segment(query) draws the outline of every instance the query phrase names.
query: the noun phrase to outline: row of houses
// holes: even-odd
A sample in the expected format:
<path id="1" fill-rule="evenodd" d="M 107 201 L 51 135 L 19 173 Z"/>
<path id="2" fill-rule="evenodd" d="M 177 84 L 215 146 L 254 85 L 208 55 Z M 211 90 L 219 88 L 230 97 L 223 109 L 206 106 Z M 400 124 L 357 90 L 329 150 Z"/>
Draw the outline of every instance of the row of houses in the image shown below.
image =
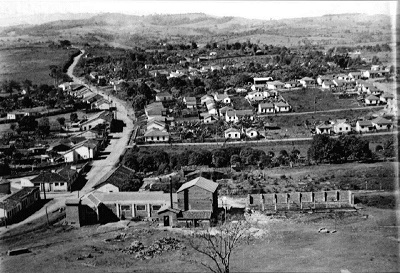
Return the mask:
<path id="1" fill-rule="evenodd" d="M 359 133 L 370 132 L 375 130 L 379 131 L 384 130 L 390 130 L 393 126 L 393 122 L 383 117 L 378 117 L 372 120 L 360 120 L 356 122 L 356 126 L 354 128 L 344 119 L 338 119 L 337 121 L 326 124 L 321 124 L 316 127 L 316 134 L 347 134 L 353 130 Z"/>

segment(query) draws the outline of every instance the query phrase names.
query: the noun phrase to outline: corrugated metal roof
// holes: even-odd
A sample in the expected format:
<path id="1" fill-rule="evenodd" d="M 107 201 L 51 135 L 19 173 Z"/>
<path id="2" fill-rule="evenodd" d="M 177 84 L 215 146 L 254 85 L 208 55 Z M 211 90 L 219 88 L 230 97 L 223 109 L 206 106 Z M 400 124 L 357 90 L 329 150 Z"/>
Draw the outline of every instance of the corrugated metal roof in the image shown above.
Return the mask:
<path id="1" fill-rule="evenodd" d="M 214 192 L 216 191 L 218 187 L 218 183 L 216 183 L 210 180 L 206 179 L 202 177 L 198 177 L 184 184 L 178 189 L 177 193 L 194 186 L 197 186 L 210 192 Z"/>

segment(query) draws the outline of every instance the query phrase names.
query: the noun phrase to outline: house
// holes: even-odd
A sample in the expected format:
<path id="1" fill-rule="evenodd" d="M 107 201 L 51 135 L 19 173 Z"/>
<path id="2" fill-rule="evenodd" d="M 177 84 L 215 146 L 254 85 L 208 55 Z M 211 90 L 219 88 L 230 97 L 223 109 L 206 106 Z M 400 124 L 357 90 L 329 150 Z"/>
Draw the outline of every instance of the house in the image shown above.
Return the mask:
<path id="1" fill-rule="evenodd" d="M 147 117 L 147 118 L 154 117 L 159 117 L 166 116 L 166 110 L 163 106 L 161 102 L 155 102 L 150 104 L 145 107 L 145 113 Z"/>
<path id="2" fill-rule="evenodd" d="M 257 91 L 251 91 L 253 92 L 249 92 L 245 97 L 249 102 L 262 100 L 264 99 L 264 95 L 263 92 Z"/>
<path id="3" fill-rule="evenodd" d="M 273 104 L 271 103 L 260 103 L 258 106 L 258 113 L 261 114 L 270 113 L 274 113 L 275 109 Z"/>
<path id="4" fill-rule="evenodd" d="M 159 219 L 158 212 L 162 206 L 171 203 L 171 197 L 176 206 L 177 198 L 177 194 L 170 194 L 159 191 L 151 192 L 106 192 L 94 191 L 79 200 L 73 200 L 73 203 L 69 198 L 66 202 L 66 218 L 68 223 L 74 222 L 81 226 L 89 224 L 102 223 L 106 223 L 121 220 L 134 218 L 139 219 L 155 220 Z"/>
<path id="5" fill-rule="evenodd" d="M 78 171 L 66 167 L 61 169 L 55 170 L 48 172 L 42 172 L 37 176 L 31 179 L 27 179 L 23 178 L 21 180 L 21 187 L 30 187 L 34 186 L 40 188 L 41 191 L 52 192 L 68 192 L 73 190 L 73 184 L 77 181 L 78 175 Z"/>
<path id="6" fill-rule="evenodd" d="M 315 84 L 315 80 L 311 78 L 307 77 L 304 77 L 298 81 L 302 84 L 303 87 L 314 86 Z"/>
<path id="7" fill-rule="evenodd" d="M 241 135 L 239 130 L 234 128 L 230 128 L 224 131 L 224 135 L 226 139 L 240 139 L 240 135 Z"/>
<path id="8" fill-rule="evenodd" d="M 10 224 L 17 221 L 21 220 L 32 213 L 37 204 L 40 199 L 40 192 L 38 187 L 25 187 L 16 192 L 9 195 L 5 196 L 0 199 L 0 218 L 1 224 Z"/>
<path id="9" fill-rule="evenodd" d="M 388 130 L 392 128 L 393 123 L 389 120 L 386 119 L 382 117 L 378 117 L 372 120 L 371 119 L 372 126 L 373 126 L 375 130 Z"/>
<path id="10" fill-rule="evenodd" d="M 322 82 L 322 84 L 321 88 L 326 89 L 330 89 L 335 87 L 336 86 L 333 82 L 329 80 L 326 80 Z"/>
<path id="11" fill-rule="evenodd" d="M 316 126 L 316 134 L 331 134 L 332 132 L 332 125 L 321 124 L 321 125 Z"/>
<path id="12" fill-rule="evenodd" d="M 101 100 L 96 101 L 91 104 L 91 108 L 93 109 L 106 110 L 110 110 L 111 106 L 111 104 L 108 100 L 104 99 L 99 99 Z"/>
<path id="13" fill-rule="evenodd" d="M 287 83 L 286 81 L 284 87 L 288 89 L 298 87 L 299 83 L 296 81 L 288 81 Z"/>
<path id="14" fill-rule="evenodd" d="M 378 105 L 380 100 L 379 98 L 373 95 L 369 95 L 369 96 L 365 98 L 365 105 L 369 105 L 367 106 L 374 105 Z"/>
<path id="15" fill-rule="evenodd" d="M 87 140 L 82 142 L 81 142 L 76 145 L 69 150 L 64 152 L 60 153 L 64 158 L 65 163 L 66 162 L 76 162 L 82 160 L 94 159 L 97 154 L 98 150 L 98 141 L 94 140 Z"/>
<path id="16" fill-rule="evenodd" d="M 372 121 L 366 120 L 368 121 L 357 121 L 356 124 L 356 131 L 360 133 L 363 132 L 368 132 L 374 129 L 374 127 L 371 122 Z"/>
<path id="17" fill-rule="evenodd" d="M 169 140 L 169 133 L 164 131 L 161 131 L 156 129 L 152 129 L 148 131 L 144 134 L 145 141 L 148 142 L 168 142 Z"/>
<path id="18" fill-rule="evenodd" d="M 127 183 L 128 179 L 130 179 L 135 173 L 135 171 L 123 165 L 120 165 L 116 168 L 115 168 L 110 171 L 97 182 L 93 187 L 93 189 L 94 189 L 101 192 L 119 192 L 128 191 L 126 190 L 125 190 Z"/>
<path id="19" fill-rule="evenodd" d="M 211 65 L 210 69 L 212 70 L 210 71 L 217 71 L 222 70 L 222 67 L 218 65 Z"/>
<path id="20" fill-rule="evenodd" d="M 201 97 L 201 103 L 202 105 L 206 103 L 208 102 L 206 101 L 214 101 L 213 97 L 209 95 L 205 95 Z"/>
<path id="21" fill-rule="evenodd" d="M 227 122 L 231 122 L 235 123 L 238 122 L 238 118 L 236 114 L 236 111 L 232 109 L 228 110 L 227 110 L 225 114 L 225 121 Z"/>
<path id="22" fill-rule="evenodd" d="M 146 127 L 146 131 L 150 131 L 150 130 L 154 129 L 162 131 L 166 130 L 166 126 L 165 122 L 160 121 L 156 120 L 151 120 L 153 121 L 148 122 Z"/>
<path id="23" fill-rule="evenodd" d="M 317 78 L 317 82 L 320 86 L 321 85 L 326 81 L 331 81 L 333 80 L 333 76 L 331 75 L 319 75 Z"/>
<path id="24" fill-rule="evenodd" d="M 221 107 L 219 110 L 219 115 L 220 117 L 225 116 L 226 112 L 229 110 L 233 110 L 233 108 L 229 106 L 223 106 L 225 107 Z"/>
<path id="25" fill-rule="evenodd" d="M 7 113 L 7 120 L 18 120 L 25 116 L 25 113 L 23 112 L 18 111 L 14 111 L 10 113 Z"/>
<path id="26" fill-rule="evenodd" d="M 89 120 L 86 121 L 80 124 L 80 129 L 85 131 L 88 130 L 89 130 L 97 126 L 98 125 L 107 123 L 108 122 L 104 119 L 100 117 L 96 117 L 96 118 Z"/>
<path id="27" fill-rule="evenodd" d="M 270 89 L 274 90 L 277 89 L 283 89 L 285 85 L 285 84 L 279 81 L 274 81 L 270 82 L 267 82 L 267 88 Z"/>
<path id="28" fill-rule="evenodd" d="M 349 76 L 350 79 L 354 81 L 355 80 L 361 79 L 362 75 L 363 74 L 359 71 L 355 72 L 349 72 L 348 76 Z"/>
<path id="29" fill-rule="evenodd" d="M 235 89 L 236 93 L 240 94 L 243 93 L 247 93 L 247 89 L 243 88 L 237 88 Z"/>
<path id="30" fill-rule="evenodd" d="M 208 114 L 206 114 L 203 118 L 203 122 L 206 124 L 210 124 L 214 123 L 218 120 L 216 116 Z"/>
<path id="31" fill-rule="evenodd" d="M 256 138 L 258 135 L 258 133 L 256 129 L 254 128 L 247 128 L 245 131 L 246 136 L 250 138 Z"/>
<path id="32" fill-rule="evenodd" d="M 157 212 L 164 226 L 176 226 L 180 224 L 187 227 L 208 226 L 212 225 L 216 219 L 218 210 L 218 184 L 212 181 L 202 177 L 199 177 L 183 184 L 177 191 L 177 206 L 174 206 L 171 201 L 171 205 L 165 205 Z"/>
<path id="33" fill-rule="evenodd" d="M 229 96 L 225 94 L 220 94 L 216 93 L 214 96 L 215 101 L 219 102 L 220 101 L 224 103 L 225 104 L 230 104 L 231 102 L 231 100 Z"/>
<path id="34" fill-rule="evenodd" d="M 348 76 L 350 75 L 342 74 L 342 73 L 337 75 L 336 74 L 335 79 L 339 80 L 348 81 L 352 79 Z"/>
<path id="35" fill-rule="evenodd" d="M 173 98 L 171 94 L 167 92 L 161 92 L 157 94 L 156 95 L 155 100 L 159 102 L 162 101 L 171 101 Z"/>
<path id="36" fill-rule="evenodd" d="M 279 102 L 274 104 L 275 110 L 277 112 L 289 112 L 290 110 L 290 105 L 288 103 L 284 102 Z"/>
<path id="37" fill-rule="evenodd" d="M 384 93 L 381 97 L 380 95 L 380 100 L 385 103 L 389 103 L 393 102 L 394 99 L 394 95 L 390 93 Z"/>
<path id="38" fill-rule="evenodd" d="M 216 105 L 214 101 L 210 101 L 210 100 L 206 102 L 206 107 L 208 111 L 209 114 L 213 115 L 217 115 L 218 113 L 218 111 Z"/>
<path id="39" fill-rule="evenodd" d="M 249 118 L 250 120 L 254 120 L 254 118 L 253 111 L 249 109 L 245 110 L 235 110 L 236 115 L 238 119 L 239 120 L 243 118 Z"/>
<path id="40" fill-rule="evenodd" d="M 338 120 L 333 126 L 333 131 L 337 134 L 346 134 L 350 132 L 351 130 L 351 126 L 344 120 Z"/>
<path id="41" fill-rule="evenodd" d="M 187 108 L 190 109 L 196 109 L 197 104 L 196 102 L 196 98 L 194 97 L 185 97 L 184 96 L 183 101 L 186 105 Z"/>

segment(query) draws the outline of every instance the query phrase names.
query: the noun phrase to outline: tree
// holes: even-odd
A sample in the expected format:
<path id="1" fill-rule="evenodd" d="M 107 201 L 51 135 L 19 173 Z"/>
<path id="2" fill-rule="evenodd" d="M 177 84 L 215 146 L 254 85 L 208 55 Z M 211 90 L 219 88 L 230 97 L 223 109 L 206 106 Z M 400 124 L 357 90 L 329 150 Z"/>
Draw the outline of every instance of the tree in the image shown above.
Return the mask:
<path id="1" fill-rule="evenodd" d="M 73 122 L 77 121 L 78 120 L 78 116 L 77 113 L 71 113 L 70 116 L 70 121 Z"/>
<path id="2" fill-rule="evenodd" d="M 319 134 L 314 136 L 310 147 L 308 151 L 308 157 L 318 162 L 339 162 L 343 157 L 343 148 L 339 140 L 331 138 L 327 135 L 323 134 Z"/>
<path id="3" fill-rule="evenodd" d="M 29 131 L 34 131 L 38 125 L 38 123 L 33 116 L 23 116 L 18 122 L 18 126 L 21 131 L 26 131 L 31 132 Z"/>
<path id="4" fill-rule="evenodd" d="M 208 258 L 211 262 L 211 264 L 203 261 L 202 259 L 194 260 L 195 263 L 198 263 L 205 267 L 212 272 L 217 273 L 230 273 L 230 265 L 231 257 L 235 249 L 242 243 L 246 241 L 250 238 L 249 228 L 249 224 L 244 221 L 240 221 L 232 223 L 226 223 L 216 227 L 213 233 L 211 228 L 205 231 L 194 232 L 192 236 L 188 238 L 189 245 L 197 252 Z"/>
<path id="5" fill-rule="evenodd" d="M 48 118 L 46 117 L 42 117 L 44 118 L 39 119 L 38 124 L 38 133 L 42 136 L 48 136 L 50 132 L 50 123 Z"/>
<path id="6" fill-rule="evenodd" d="M 140 95 L 136 95 L 132 100 L 132 105 L 135 110 L 139 110 L 144 109 L 145 106 L 147 101 L 145 96 L 141 94 Z"/>
<path id="7" fill-rule="evenodd" d="M 2 88 L 5 92 L 10 94 L 10 96 L 11 96 L 14 90 L 20 90 L 20 84 L 17 82 L 13 80 L 9 80 L 8 82 L 7 80 L 2 83 Z"/>
<path id="8" fill-rule="evenodd" d="M 198 47 L 196 43 L 197 42 L 192 41 L 191 44 L 191 49 L 197 49 Z"/>
<path id="9" fill-rule="evenodd" d="M 65 125 L 65 118 L 63 117 L 58 117 L 57 120 L 60 125 L 60 130 L 61 128 L 62 127 Z"/>

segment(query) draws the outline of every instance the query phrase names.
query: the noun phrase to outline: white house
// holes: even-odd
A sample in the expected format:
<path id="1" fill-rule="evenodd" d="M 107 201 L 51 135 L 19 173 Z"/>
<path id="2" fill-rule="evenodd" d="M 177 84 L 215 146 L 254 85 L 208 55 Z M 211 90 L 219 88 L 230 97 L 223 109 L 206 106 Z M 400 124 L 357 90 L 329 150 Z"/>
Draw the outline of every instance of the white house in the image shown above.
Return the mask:
<path id="1" fill-rule="evenodd" d="M 100 117 L 98 117 L 84 122 L 80 124 L 80 125 L 81 130 L 85 130 L 83 131 L 89 130 L 100 124 L 102 124 L 106 123 L 106 120 Z"/>
<path id="2" fill-rule="evenodd" d="M 226 139 L 230 138 L 231 139 L 240 139 L 240 131 L 237 129 L 234 128 L 230 128 L 224 131 L 224 135 Z"/>
<path id="3" fill-rule="evenodd" d="M 201 97 L 201 103 L 202 105 L 206 103 L 208 102 L 206 101 L 214 101 L 213 97 L 209 95 L 205 95 Z"/>
<path id="4" fill-rule="evenodd" d="M 297 87 L 299 84 L 297 81 L 288 81 L 287 83 L 286 81 L 284 87 L 288 89 Z"/>
<path id="5" fill-rule="evenodd" d="M 268 82 L 267 84 L 267 88 L 270 89 L 274 90 L 276 89 L 280 89 L 284 88 L 285 84 L 279 81 L 271 81 L 273 82 Z"/>
<path id="6" fill-rule="evenodd" d="M 169 140 L 169 133 L 164 131 L 162 131 L 155 129 L 151 129 L 144 134 L 145 141 L 148 142 L 152 141 L 153 142 L 168 142 Z"/>
<path id="7" fill-rule="evenodd" d="M 303 87 L 311 86 L 315 85 L 315 80 L 311 78 L 307 77 L 304 77 L 298 81 L 303 85 Z"/>
<path id="8" fill-rule="evenodd" d="M 196 98 L 194 97 L 185 97 L 184 96 L 183 101 L 186 105 L 187 108 L 190 109 L 195 109 L 197 105 L 196 100 Z"/>
<path id="9" fill-rule="evenodd" d="M 371 122 L 372 121 L 366 120 L 368 121 L 357 121 L 356 124 L 356 131 L 359 132 L 368 132 L 372 130 L 373 130 L 374 127 L 373 126 Z"/>
<path id="10" fill-rule="evenodd" d="M 373 127 L 377 130 L 388 130 L 392 127 L 392 123 L 391 121 L 386 119 L 382 117 L 377 117 L 371 121 Z"/>
<path id="11" fill-rule="evenodd" d="M 290 110 L 290 105 L 288 103 L 284 102 L 279 102 L 274 104 L 275 110 L 277 112 L 289 112 Z"/>
<path id="12" fill-rule="evenodd" d="M 264 99 L 264 95 L 263 92 L 257 91 L 251 91 L 253 92 L 249 92 L 245 97 L 249 102 L 254 101 L 259 101 Z"/>
<path id="13" fill-rule="evenodd" d="M 333 76 L 331 75 L 321 75 L 317 77 L 317 83 L 320 85 L 324 84 L 322 83 L 326 81 L 331 81 L 333 80 Z"/>
<path id="14" fill-rule="evenodd" d="M 260 103 L 258 106 L 258 113 L 261 114 L 270 113 L 274 113 L 274 109 L 275 109 L 273 104 L 271 103 Z"/>
<path id="15" fill-rule="evenodd" d="M 316 126 L 316 134 L 331 134 L 332 130 L 332 125 L 321 124 L 321 125 Z"/>
<path id="16" fill-rule="evenodd" d="M 333 129 L 333 131 L 337 134 L 346 134 L 351 131 L 351 126 L 344 120 L 339 120 L 334 124 Z"/>
<path id="17" fill-rule="evenodd" d="M 78 144 L 67 151 L 62 153 L 65 162 L 75 162 L 80 160 L 84 160 L 93 159 L 96 155 L 98 150 L 98 146 L 97 141 L 92 140 L 88 140 Z"/>
<path id="18" fill-rule="evenodd" d="M 214 93 L 214 97 L 215 101 L 220 102 L 218 101 L 222 101 L 225 104 L 230 104 L 231 102 L 231 100 L 229 96 L 225 94 L 220 94 L 216 93 L 215 95 Z"/>
<path id="19" fill-rule="evenodd" d="M 225 118 L 226 122 L 231 122 L 236 123 L 238 122 L 238 118 L 236 114 L 236 111 L 234 110 L 227 110 L 225 114 Z"/>
<path id="20" fill-rule="evenodd" d="M 214 115 L 206 114 L 203 118 L 203 122 L 206 124 L 211 124 L 216 122 L 217 120 L 217 119 Z"/>
<path id="21" fill-rule="evenodd" d="M 365 98 L 365 105 L 378 105 L 380 100 L 379 98 L 373 95 L 371 95 Z"/>
<path id="22" fill-rule="evenodd" d="M 157 94 L 156 95 L 155 100 L 158 101 L 171 101 L 173 98 L 171 94 L 167 92 L 161 92 Z"/>
<path id="23" fill-rule="evenodd" d="M 322 84 L 321 88 L 326 89 L 330 89 L 335 87 L 336 86 L 333 82 L 329 80 L 326 80 L 322 82 Z"/>
<path id="24" fill-rule="evenodd" d="M 151 120 L 153 121 L 148 122 L 146 127 L 146 131 L 151 131 L 149 130 L 156 129 L 161 131 L 165 130 L 166 126 L 165 122 L 160 121 L 156 120 Z"/>
<path id="25" fill-rule="evenodd" d="M 356 72 L 350 72 L 348 75 L 352 81 L 353 80 L 361 79 L 362 75 L 362 73 L 358 71 Z"/>
<path id="26" fill-rule="evenodd" d="M 254 138 L 258 136 L 258 133 L 256 129 L 252 128 L 247 128 L 245 131 L 246 136 L 250 138 Z"/>
<path id="27" fill-rule="evenodd" d="M 389 103 L 393 101 L 394 99 L 394 95 L 390 93 L 384 93 L 381 97 L 380 95 L 380 100 L 385 103 Z"/>

